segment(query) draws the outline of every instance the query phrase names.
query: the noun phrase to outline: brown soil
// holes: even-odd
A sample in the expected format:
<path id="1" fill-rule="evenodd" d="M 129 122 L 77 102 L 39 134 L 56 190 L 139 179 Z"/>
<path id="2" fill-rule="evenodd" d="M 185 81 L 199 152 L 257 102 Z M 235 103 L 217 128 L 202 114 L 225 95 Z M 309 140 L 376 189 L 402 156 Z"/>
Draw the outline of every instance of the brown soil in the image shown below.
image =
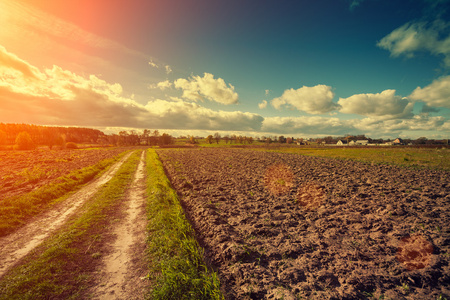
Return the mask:
<path id="1" fill-rule="evenodd" d="M 201 244 L 205 249 L 205 258 L 218 273 L 226 299 L 364 299 L 374 297 L 378 299 L 437 299 L 440 295 L 450 298 L 450 188 L 449 171 L 417 170 L 384 165 L 372 165 L 355 162 L 289 154 L 259 152 L 236 149 L 194 149 L 190 150 L 159 150 L 158 153 L 174 186 L 180 194 L 185 210 L 195 229 Z"/>
<path id="2" fill-rule="evenodd" d="M 37 188 L 48 184 L 57 178 L 66 175 L 75 170 L 94 165 L 98 162 L 113 157 L 126 150 L 123 148 L 94 148 L 92 149 L 68 150 L 46 150 L 24 151 L 0 151 L 0 200 L 16 196 L 30 192 Z"/>

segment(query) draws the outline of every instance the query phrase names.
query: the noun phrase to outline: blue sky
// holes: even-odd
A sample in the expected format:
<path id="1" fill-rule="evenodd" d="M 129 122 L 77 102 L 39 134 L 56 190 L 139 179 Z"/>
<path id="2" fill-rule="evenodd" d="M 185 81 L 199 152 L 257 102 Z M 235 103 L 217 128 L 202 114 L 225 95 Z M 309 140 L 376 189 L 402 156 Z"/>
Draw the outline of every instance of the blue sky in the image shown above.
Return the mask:
<path id="1" fill-rule="evenodd" d="M 125 129 L 157 129 L 177 135 L 207 135 L 215 132 L 259 136 L 281 135 L 299 137 L 341 136 L 347 134 L 364 134 L 373 138 L 417 138 L 423 136 L 431 138 L 450 138 L 450 0 L 388 0 L 242 1 L 170 0 L 166 1 L 120 0 L 74 1 L 0 0 L 0 17 L 7 22 L 0 35 L 0 122 L 28 123 L 52 125 L 97 127 L 109 132 Z"/>

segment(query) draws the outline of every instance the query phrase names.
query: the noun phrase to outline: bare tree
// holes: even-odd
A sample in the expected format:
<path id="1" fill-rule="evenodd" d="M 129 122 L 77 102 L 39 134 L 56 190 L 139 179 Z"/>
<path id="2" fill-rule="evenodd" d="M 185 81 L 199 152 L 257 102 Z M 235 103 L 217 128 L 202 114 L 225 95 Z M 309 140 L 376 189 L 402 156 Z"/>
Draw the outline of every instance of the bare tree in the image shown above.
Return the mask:
<path id="1" fill-rule="evenodd" d="M 214 134 L 214 138 L 217 144 L 219 144 L 219 142 L 221 138 L 220 134 L 217 132 Z"/>

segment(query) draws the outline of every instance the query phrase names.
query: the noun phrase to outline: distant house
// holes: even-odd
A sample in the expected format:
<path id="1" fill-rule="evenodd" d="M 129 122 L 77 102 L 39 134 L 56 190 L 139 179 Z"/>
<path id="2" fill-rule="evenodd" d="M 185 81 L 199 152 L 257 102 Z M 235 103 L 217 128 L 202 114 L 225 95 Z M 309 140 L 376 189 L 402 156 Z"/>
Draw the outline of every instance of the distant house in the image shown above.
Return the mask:
<path id="1" fill-rule="evenodd" d="M 404 141 L 400 138 L 398 138 L 394 140 L 393 143 L 395 145 L 403 145 L 404 143 Z"/>
<path id="2" fill-rule="evenodd" d="M 359 140 L 355 141 L 350 141 L 349 144 L 351 146 L 364 145 L 368 145 L 369 141 L 367 140 Z"/>
<path id="3" fill-rule="evenodd" d="M 343 146 L 348 144 L 346 140 L 339 140 L 337 143 L 338 146 Z"/>

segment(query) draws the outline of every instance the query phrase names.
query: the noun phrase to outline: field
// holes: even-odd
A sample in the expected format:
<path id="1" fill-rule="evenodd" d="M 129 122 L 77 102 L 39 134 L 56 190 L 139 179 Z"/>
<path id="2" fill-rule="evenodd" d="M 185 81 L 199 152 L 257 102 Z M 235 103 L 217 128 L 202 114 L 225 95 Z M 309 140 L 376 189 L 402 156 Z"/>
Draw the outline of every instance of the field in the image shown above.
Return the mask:
<path id="1" fill-rule="evenodd" d="M 386 299 L 441 299 L 450 295 L 448 284 L 450 277 L 450 184 L 448 171 L 406 168 L 382 164 L 366 164 L 354 161 L 323 158 L 293 154 L 235 149 L 217 149 L 163 150 L 158 151 L 174 187 L 179 193 L 187 214 L 195 229 L 201 244 L 205 249 L 206 259 L 218 273 L 226 299 L 363 299 L 367 298 Z"/>
<path id="2" fill-rule="evenodd" d="M 30 192 L 37 188 L 48 184 L 59 177 L 66 175 L 73 171 L 94 165 L 100 161 L 106 159 L 111 158 L 126 150 L 122 148 L 93 148 L 82 150 L 51 150 L 29 151 L 0 151 L 0 188 L 2 192 L 0 195 L 0 200 L 18 196 L 22 194 Z"/>
<path id="3" fill-rule="evenodd" d="M 109 296 L 126 299 L 434 299 L 450 299 L 450 174 L 448 149 L 387 148 L 383 149 L 258 147 L 254 149 L 226 147 L 198 147 L 178 149 L 158 149 L 119 148 L 47 151 L 0 151 L 0 187 L 0 299 L 95 299 Z"/>

